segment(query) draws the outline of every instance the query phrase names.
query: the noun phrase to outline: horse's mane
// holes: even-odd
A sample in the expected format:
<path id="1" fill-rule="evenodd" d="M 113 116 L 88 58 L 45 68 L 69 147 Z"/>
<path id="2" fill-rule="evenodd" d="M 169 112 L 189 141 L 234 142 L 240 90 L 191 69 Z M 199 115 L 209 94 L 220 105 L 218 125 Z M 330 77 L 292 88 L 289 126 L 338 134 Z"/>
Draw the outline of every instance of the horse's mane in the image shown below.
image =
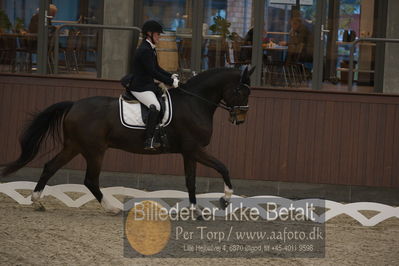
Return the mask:
<path id="1" fill-rule="evenodd" d="M 188 88 L 192 88 L 197 87 L 202 85 L 202 82 L 206 81 L 210 78 L 214 76 L 216 74 L 224 72 L 238 72 L 238 70 L 233 68 L 227 68 L 223 67 L 225 68 L 216 68 L 204 71 L 193 77 L 189 79 L 186 83 L 186 87 Z"/>

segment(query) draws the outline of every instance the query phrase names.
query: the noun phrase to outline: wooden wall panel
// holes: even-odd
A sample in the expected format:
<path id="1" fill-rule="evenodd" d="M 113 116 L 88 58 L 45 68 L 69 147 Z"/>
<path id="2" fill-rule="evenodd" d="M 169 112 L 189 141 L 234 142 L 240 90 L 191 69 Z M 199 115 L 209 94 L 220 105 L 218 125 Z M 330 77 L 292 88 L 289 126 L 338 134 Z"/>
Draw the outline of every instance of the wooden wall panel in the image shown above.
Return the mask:
<path id="1" fill-rule="evenodd" d="M 233 178 L 318 183 L 399 187 L 399 113 L 399 97 L 394 95 L 378 95 L 312 91 L 265 89 L 253 89 L 249 103 L 250 109 L 246 123 L 237 127 L 228 123 L 228 114 L 222 110 L 217 110 L 214 119 L 214 132 L 212 141 L 207 150 L 227 165 Z M 32 77 L 0 75 L 0 164 L 15 159 L 19 153 L 18 137 L 31 112 L 39 111 L 56 102 L 67 100 L 77 100 L 86 97 L 100 95 L 117 97 L 121 91 L 120 85 L 114 81 L 85 80 L 47 77 Z M 182 159 L 180 155 L 142 156 L 115 150 L 110 150 L 105 157 L 102 170 L 124 172 L 183 175 Z M 39 168 L 57 152 L 53 151 L 42 155 L 29 165 Z M 214 170 L 199 165 L 197 172 L 199 176 L 219 177 Z M 81 156 L 68 164 L 65 168 L 76 169 L 85 169 L 85 163 Z"/>

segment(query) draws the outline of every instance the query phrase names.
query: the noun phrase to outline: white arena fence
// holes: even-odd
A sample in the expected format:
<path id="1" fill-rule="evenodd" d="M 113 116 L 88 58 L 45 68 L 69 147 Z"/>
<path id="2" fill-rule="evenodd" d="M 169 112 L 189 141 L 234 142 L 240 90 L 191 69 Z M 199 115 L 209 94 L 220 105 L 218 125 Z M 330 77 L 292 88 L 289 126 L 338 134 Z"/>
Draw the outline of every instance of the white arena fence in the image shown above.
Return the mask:
<path id="1" fill-rule="evenodd" d="M 344 204 L 328 200 L 312 199 L 292 200 L 285 198 L 273 196 L 253 196 L 245 199 L 252 199 L 243 201 L 246 205 L 242 207 L 256 207 L 262 211 L 260 216 L 265 217 L 267 213 L 261 205 L 272 201 L 281 206 L 288 206 L 291 204 L 294 206 L 302 206 L 306 203 L 312 202 L 315 207 L 325 208 L 325 212 L 319 216 L 313 212 L 316 222 L 322 223 L 342 214 L 346 214 L 359 222 L 362 226 L 374 226 L 392 217 L 399 218 L 399 207 L 394 207 L 383 204 L 370 202 L 361 202 Z M 134 198 L 168 198 L 181 199 L 180 206 L 188 206 L 187 192 L 172 190 L 164 190 L 148 192 L 132 188 L 120 187 L 109 187 L 101 189 L 103 193 L 112 204 L 119 209 L 123 209 L 123 203 L 113 196 L 118 195 Z M 78 208 L 95 199 L 89 190 L 84 185 L 74 184 L 63 184 L 52 186 L 46 186 L 41 197 L 49 196 L 53 196 L 69 207 Z M 32 205 L 31 196 L 25 197 L 16 190 L 33 190 L 37 182 L 32 182 L 20 181 L 0 184 L 0 192 L 8 196 L 20 204 L 25 205 Z M 200 206 L 215 206 L 211 199 L 219 198 L 225 194 L 222 193 L 208 193 L 196 195 Z M 359 211 L 371 211 L 379 213 L 369 219 Z M 83 195 L 74 200 L 65 193 L 82 193 Z M 224 212 L 220 211 L 218 215 L 228 215 L 230 211 Z M 232 199 L 243 198 L 233 194 Z"/>

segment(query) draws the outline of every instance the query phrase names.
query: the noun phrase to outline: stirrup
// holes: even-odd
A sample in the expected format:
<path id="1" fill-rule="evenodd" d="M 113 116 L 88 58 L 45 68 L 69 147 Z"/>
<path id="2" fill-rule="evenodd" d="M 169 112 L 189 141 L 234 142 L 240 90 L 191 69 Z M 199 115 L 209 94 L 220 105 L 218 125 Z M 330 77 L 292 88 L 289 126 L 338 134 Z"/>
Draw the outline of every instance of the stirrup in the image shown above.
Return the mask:
<path id="1" fill-rule="evenodd" d="M 161 144 L 156 141 L 155 138 L 156 137 L 151 137 L 153 138 L 149 138 L 145 140 L 144 147 L 145 150 L 155 150 L 159 148 L 160 148 Z"/>

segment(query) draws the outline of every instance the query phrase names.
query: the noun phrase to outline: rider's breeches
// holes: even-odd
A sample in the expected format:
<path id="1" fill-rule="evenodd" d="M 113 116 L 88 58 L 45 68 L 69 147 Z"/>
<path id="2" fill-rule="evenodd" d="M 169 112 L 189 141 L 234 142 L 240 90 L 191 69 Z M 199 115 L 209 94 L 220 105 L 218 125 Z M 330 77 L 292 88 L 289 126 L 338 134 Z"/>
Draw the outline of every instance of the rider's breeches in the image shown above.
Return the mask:
<path id="1" fill-rule="evenodd" d="M 156 97 L 155 93 L 151 91 L 147 91 L 141 92 L 131 91 L 131 92 L 138 100 L 149 108 L 150 108 L 151 105 L 154 105 L 157 111 L 159 111 L 161 110 L 160 105 Z"/>

